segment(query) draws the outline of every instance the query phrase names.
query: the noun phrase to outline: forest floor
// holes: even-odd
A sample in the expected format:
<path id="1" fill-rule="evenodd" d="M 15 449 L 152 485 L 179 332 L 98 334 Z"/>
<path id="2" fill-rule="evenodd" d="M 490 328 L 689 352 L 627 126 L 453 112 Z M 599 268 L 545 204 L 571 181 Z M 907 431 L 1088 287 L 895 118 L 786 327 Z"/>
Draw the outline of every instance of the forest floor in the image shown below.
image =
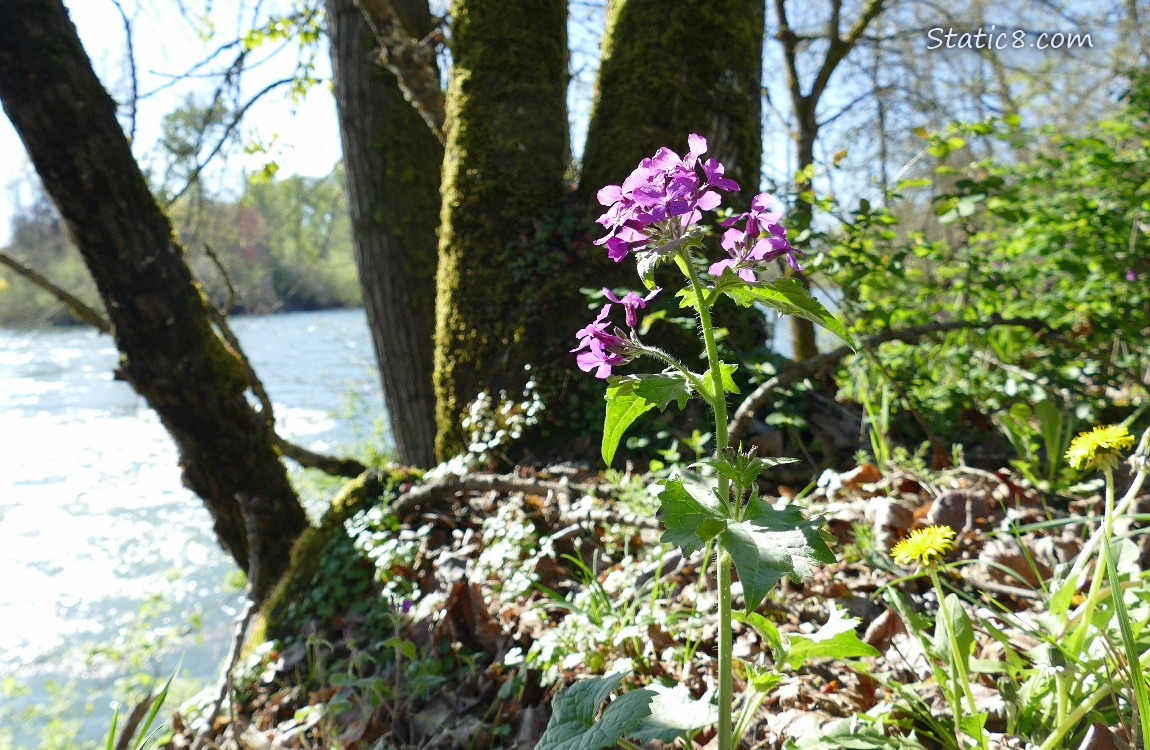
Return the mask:
<path id="1" fill-rule="evenodd" d="M 697 699 L 716 685 L 715 580 L 703 554 L 684 557 L 678 548 L 662 544 L 649 485 L 660 478 L 616 476 L 613 483 L 585 469 L 562 465 L 543 472 L 392 482 L 379 499 L 350 507 L 340 520 L 347 533 L 327 540 L 307 592 L 293 597 L 277 640 L 249 645 L 235 666 L 233 706 L 225 705 L 208 727 L 210 700 L 183 705 L 173 716 L 175 735 L 164 747 L 317 748 L 533 748 L 547 726 L 553 695 L 583 676 L 624 672 L 624 687 L 680 683 Z M 936 613 L 939 602 L 928 578 L 893 563 L 888 548 L 910 530 L 933 524 L 950 525 L 958 537 L 941 575 L 974 622 L 971 687 L 994 748 L 1029 746 L 1005 733 L 1019 722 L 1008 691 L 1025 681 L 1042 650 L 1051 572 L 1074 561 L 1100 512 L 1099 496 L 1043 496 L 1009 470 L 880 468 L 868 463 L 846 472 L 826 471 L 812 491 L 794 501 L 826 522 L 838 560 L 802 582 L 784 581 L 758 610 L 784 634 L 810 634 L 828 622 L 856 623 L 858 636 L 882 655 L 843 661 L 816 659 L 794 669 L 772 664 L 770 651 L 751 628 L 735 622 L 735 657 L 776 667 L 784 675 L 759 708 L 743 747 L 952 747 L 955 739 L 923 615 Z M 1123 747 L 1127 729 L 1116 720 L 1069 746 L 1092 750 Z M 715 747 L 713 728 L 694 734 L 693 747 Z"/>

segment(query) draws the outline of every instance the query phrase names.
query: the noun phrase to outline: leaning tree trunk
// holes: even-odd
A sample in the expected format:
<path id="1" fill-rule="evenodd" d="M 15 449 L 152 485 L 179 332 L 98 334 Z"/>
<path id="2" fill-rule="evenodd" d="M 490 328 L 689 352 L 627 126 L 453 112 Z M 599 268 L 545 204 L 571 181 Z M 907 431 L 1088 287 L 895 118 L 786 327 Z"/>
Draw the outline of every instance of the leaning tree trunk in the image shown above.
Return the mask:
<path id="1" fill-rule="evenodd" d="M 57 0 L 0 0 L 0 100 L 93 276 L 111 321 L 124 375 L 157 413 L 178 446 L 185 484 L 201 496 L 213 516 L 217 538 L 243 569 L 253 572 L 253 595 L 261 599 L 285 570 L 292 544 L 308 523 L 274 448 L 272 430 L 246 401 L 247 376 L 238 359 L 213 330 L 203 294 L 191 276 L 169 222 L 153 198 L 116 118 L 115 106 L 94 73 L 63 4 Z M 241 502 L 248 506 L 256 550 L 250 550 Z"/>
<path id="2" fill-rule="evenodd" d="M 595 101 L 591 115 L 580 180 L 580 204 L 596 214 L 602 211 L 594 196 L 603 185 L 621 183 L 636 165 L 662 145 L 683 154 L 689 133 L 702 133 L 709 141 L 708 155 L 719 159 L 742 188 L 741 196 L 725 196 L 724 204 L 742 212 L 758 190 L 762 150 L 761 100 L 764 0 L 735 0 L 719 3 L 702 0 L 612 0 L 609 4 Z M 730 329 L 727 345 L 748 350 L 764 343 L 764 319 L 754 308 L 724 311 L 724 321 Z M 632 266 L 607 262 L 604 252 L 598 262 L 608 286 L 635 287 L 637 280 Z"/>
<path id="3" fill-rule="evenodd" d="M 439 187 L 443 148 L 417 112 L 403 98 L 394 75 L 378 64 L 375 37 L 354 0 L 326 0 L 337 107 L 342 135 L 346 181 L 355 241 L 355 254 L 398 462 L 424 467 L 434 464 L 435 404 L 432 376 Z M 392 6 L 406 21 L 415 39 L 430 33 L 432 21 L 426 0 L 394 0 Z"/>
<path id="4" fill-rule="evenodd" d="M 587 310 L 570 275 L 572 249 L 547 245 L 548 222 L 562 204 L 567 150 L 566 83 L 567 78 L 566 3 L 559 0 L 455 0 L 451 6 L 453 70 L 448 94 L 438 283 L 435 370 L 439 456 L 451 456 L 468 446 L 462 423 L 468 406 L 480 392 L 520 401 L 527 378 L 538 375 L 538 384 L 561 383 L 575 362 L 567 352 Z M 547 398 L 546 419 L 554 426 L 579 407 L 557 393 Z"/>

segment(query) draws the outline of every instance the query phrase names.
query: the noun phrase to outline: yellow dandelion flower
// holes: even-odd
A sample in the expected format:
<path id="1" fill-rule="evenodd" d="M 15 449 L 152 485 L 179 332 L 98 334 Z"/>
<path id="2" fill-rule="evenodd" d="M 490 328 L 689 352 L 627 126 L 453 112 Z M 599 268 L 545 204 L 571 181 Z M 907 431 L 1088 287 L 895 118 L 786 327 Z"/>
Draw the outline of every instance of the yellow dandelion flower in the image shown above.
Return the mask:
<path id="1" fill-rule="evenodd" d="M 891 548 L 891 554 L 894 560 L 901 565 L 921 564 L 929 566 L 937 563 L 938 559 L 952 549 L 956 534 L 950 526 L 931 525 L 914 531 Z"/>
<path id="2" fill-rule="evenodd" d="M 1123 425 L 1111 425 L 1102 427 L 1096 427 L 1091 431 L 1082 433 L 1075 437 L 1065 455 L 1070 466 L 1078 470 L 1088 470 L 1094 468 L 1111 470 L 1117 466 L 1124 450 L 1131 448 L 1134 444 L 1134 439 Z"/>

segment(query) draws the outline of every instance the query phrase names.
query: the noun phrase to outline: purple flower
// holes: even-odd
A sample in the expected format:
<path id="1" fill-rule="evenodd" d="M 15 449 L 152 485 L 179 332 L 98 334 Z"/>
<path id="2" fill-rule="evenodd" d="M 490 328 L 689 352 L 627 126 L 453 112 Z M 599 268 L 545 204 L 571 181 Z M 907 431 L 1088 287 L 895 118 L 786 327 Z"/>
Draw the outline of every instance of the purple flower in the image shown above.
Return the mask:
<path id="1" fill-rule="evenodd" d="M 581 352 L 577 356 L 577 366 L 586 373 L 595 370 L 596 378 L 605 379 L 610 376 L 612 368 L 630 362 L 630 357 L 625 354 L 627 342 L 625 338 L 609 331 L 610 323 L 606 320 L 611 308 L 611 304 L 607 304 L 601 309 L 597 319 L 576 333 L 576 337 L 580 339 L 579 345 L 570 351 Z"/>
<path id="2" fill-rule="evenodd" d="M 1126 280 L 1132 282 L 1137 280 L 1138 276 L 1137 272 L 1132 269 L 1126 269 L 1125 276 Z"/>
<path id="3" fill-rule="evenodd" d="M 703 211 L 712 210 L 720 204 L 721 198 L 717 190 L 738 190 L 737 182 L 724 177 L 724 166 L 713 158 L 700 165 L 699 158 L 708 148 L 706 138 L 692 133 L 688 138 L 688 152 L 685 158 L 662 146 L 652 157 L 644 159 L 621 185 L 608 185 L 598 192 L 597 199 L 608 210 L 596 220 L 608 230 L 607 235 L 594 243 L 607 246 L 609 258 L 620 262 L 629 252 L 644 249 L 657 231 L 648 231 L 649 226 L 667 223 L 663 228 L 673 240 L 685 229 L 701 220 Z M 698 167 L 703 169 L 703 177 L 698 174 Z M 678 219 L 673 225 L 669 219 Z"/>
<path id="4" fill-rule="evenodd" d="M 606 288 L 602 290 L 606 297 L 615 303 L 621 304 L 624 306 L 626 317 L 626 323 L 630 328 L 634 328 L 637 324 L 637 310 L 646 308 L 646 303 L 655 297 L 662 290 L 657 287 L 645 297 L 640 296 L 637 292 L 628 292 L 621 300 L 610 290 Z"/>
<path id="5" fill-rule="evenodd" d="M 774 196 L 762 192 L 752 200 L 751 210 L 720 222 L 722 226 L 729 227 L 723 236 L 721 244 L 731 257 L 712 264 L 707 270 L 711 275 L 720 276 L 728 267 L 745 281 L 752 282 L 758 280 L 753 266 L 765 264 L 782 257 L 796 270 L 803 270 L 794 255 L 801 252 L 789 244 L 786 229 L 779 222 L 781 212 L 773 208 Z"/>

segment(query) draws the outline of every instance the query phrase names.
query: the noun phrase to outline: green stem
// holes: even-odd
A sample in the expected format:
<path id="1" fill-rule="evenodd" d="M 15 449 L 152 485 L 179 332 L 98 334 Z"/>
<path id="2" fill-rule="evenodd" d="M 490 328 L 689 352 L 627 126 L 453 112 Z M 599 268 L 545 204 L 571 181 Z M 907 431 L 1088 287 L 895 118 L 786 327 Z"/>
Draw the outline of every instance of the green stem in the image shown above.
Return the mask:
<path id="1" fill-rule="evenodd" d="M 717 545 L 719 596 L 718 612 L 719 620 L 718 678 L 719 682 L 718 709 L 718 750 L 734 750 L 733 678 L 731 576 L 731 561 L 720 545 Z M 719 458 L 728 446 L 726 396 L 722 381 L 722 374 L 716 341 L 705 292 L 691 258 L 689 250 L 685 248 L 676 257 L 677 265 L 689 279 L 694 293 L 711 376 L 712 405 L 715 419 L 715 456 Z M 718 496 L 730 507 L 728 480 L 721 473 L 718 478 Z"/>
<path id="2" fill-rule="evenodd" d="M 967 700 L 971 715 L 978 714 L 977 707 L 969 681 L 969 677 L 960 650 L 956 634 L 945 603 L 945 594 L 936 569 L 932 566 L 926 569 L 936 592 L 939 602 L 939 617 L 942 622 L 950 647 L 953 670 Z M 956 736 L 959 748 L 963 748 L 961 722 L 962 717 L 961 708 L 961 702 L 956 696 L 955 700 L 952 706 Z M 984 733 L 980 733 L 978 740 L 981 747 L 986 747 Z"/>

